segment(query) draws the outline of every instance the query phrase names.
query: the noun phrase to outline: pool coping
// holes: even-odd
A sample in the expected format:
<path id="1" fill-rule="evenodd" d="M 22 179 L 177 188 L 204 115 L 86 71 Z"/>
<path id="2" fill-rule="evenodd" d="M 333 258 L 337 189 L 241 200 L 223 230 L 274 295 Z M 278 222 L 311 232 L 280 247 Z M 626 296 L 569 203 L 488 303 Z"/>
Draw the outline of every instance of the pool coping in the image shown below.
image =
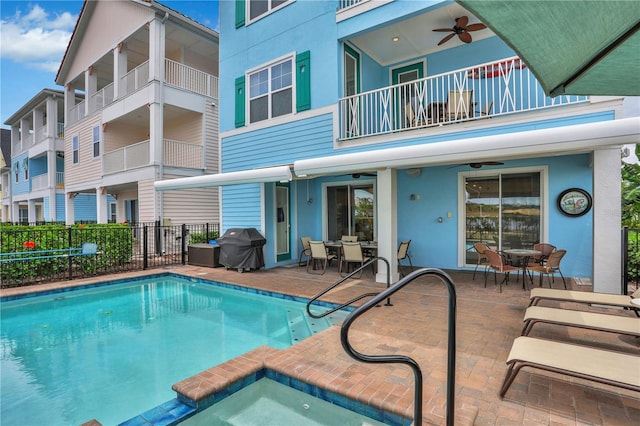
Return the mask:
<path id="1" fill-rule="evenodd" d="M 270 379 L 317 398 L 389 425 L 410 426 L 412 419 L 384 408 L 371 406 L 370 401 L 358 401 L 340 393 L 332 391 L 313 383 L 291 376 L 291 371 L 282 368 L 282 357 L 290 361 L 292 356 L 285 351 L 266 346 L 262 346 L 258 348 L 174 384 L 172 388 L 177 394 L 176 398 L 124 422 L 121 426 L 140 426 L 144 425 L 167 426 L 178 424 L 208 408 L 240 390 L 264 378 Z M 315 376 L 306 371 L 307 378 Z"/>

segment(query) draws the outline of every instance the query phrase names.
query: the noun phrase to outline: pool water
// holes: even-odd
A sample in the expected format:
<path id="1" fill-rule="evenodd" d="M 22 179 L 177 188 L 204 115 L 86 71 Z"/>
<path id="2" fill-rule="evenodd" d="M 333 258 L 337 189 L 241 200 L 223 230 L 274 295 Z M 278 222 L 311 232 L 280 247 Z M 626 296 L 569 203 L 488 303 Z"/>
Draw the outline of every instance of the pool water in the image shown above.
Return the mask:
<path id="1" fill-rule="evenodd" d="M 253 426 L 294 425 L 317 426 L 333 426 L 337 425 L 346 426 L 377 426 L 386 424 L 328 402 L 269 379 L 264 378 L 246 387 L 181 423 L 180 426 L 208 426 L 212 425 L 227 426 Z"/>
<path id="2" fill-rule="evenodd" d="M 119 423 L 175 397 L 170 385 L 262 345 L 284 348 L 329 326 L 329 320 L 312 320 L 306 315 L 303 303 L 226 288 L 207 281 L 186 279 L 175 276 L 162 276 L 89 289 L 31 297 L 1 303 L 0 362 L 2 397 L 0 416 L 3 424 L 38 425 L 56 425 L 79 424 L 94 418 L 106 425 Z M 345 317 L 337 313 L 333 320 L 338 321 Z"/>

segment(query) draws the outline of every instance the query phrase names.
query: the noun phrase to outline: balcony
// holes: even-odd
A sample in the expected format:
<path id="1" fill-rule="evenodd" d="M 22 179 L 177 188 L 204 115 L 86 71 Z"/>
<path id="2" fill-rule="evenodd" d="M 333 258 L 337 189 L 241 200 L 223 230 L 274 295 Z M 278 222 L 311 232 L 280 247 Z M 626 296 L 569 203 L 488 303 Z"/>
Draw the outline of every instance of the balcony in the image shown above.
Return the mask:
<path id="1" fill-rule="evenodd" d="M 141 142 L 109 152 L 104 154 L 102 167 L 104 175 L 112 174 L 131 170 L 155 164 L 151 161 L 150 148 L 150 141 L 146 140 Z M 204 169 L 203 162 L 203 146 L 174 140 L 164 139 L 163 144 L 163 163 L 165 167 L 175 167 L 195 169 Z"/>
<path id="2" fill-rule="evenodd" d="M 115 93 L 115 86 L 112 82 L 95 93 L 90 95 L 87 100 L 80 102 L 71 108 L 67 116 L 67 125 L 73 124 L 84 118 L 87 114 L 91 114 L 102 109 L 116 101 L 145 87 L 149 82 L 149 63 L 146 61 L 130 71 L 121 78 L 119 83 L 118 94 Z M 208 74 L 196 69 L 165 58 L 165 84 L 209 97 L 218 98 L 218 77 Z M 88 102 L 88 108 L 84 105 Z"/>
<path id="3" fill-rule="evenodd" d="M 502 60 L 479 65 L 362 93 L 339 99 L 340 140 L 351 140 L 364 137 L 401 132 L 466 122 L 588 102 L 588 96 L 560 96 L 553 98 L 547 97 L 533 74 L 516 56 Z"/>

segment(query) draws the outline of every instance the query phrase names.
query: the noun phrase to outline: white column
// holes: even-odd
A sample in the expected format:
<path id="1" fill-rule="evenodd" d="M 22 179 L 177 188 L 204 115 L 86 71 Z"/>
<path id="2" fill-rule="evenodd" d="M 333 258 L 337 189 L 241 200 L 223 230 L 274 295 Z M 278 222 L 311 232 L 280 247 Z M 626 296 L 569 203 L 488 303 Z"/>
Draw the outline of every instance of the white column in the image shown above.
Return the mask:
<path id="1" fill-rule="evenodd" d="M 56 221 L 56 206 L 57 202 L 56 195 L 56 174 L 57 170 L 56 165 L 56 154 L 55 150 L 48 150 L 47 153 L 47 165 L 48 189 L 50 202 L 49 203 L 50 209 L 49 216 L 49 220 Z"/>
<path id="2" fill-rule="evenodd" d="M 391 279 L 391 283 L 398 281 L 399 277 L 397 266 L 397 170 L 388 168 L 378 172 L 377 183 L 377 224 L 378 246 L 378 256 L 386 259 L 390 262 Z M 376 282 L 386 282 L 386 265 L 379 261 L 378 264 L 378 271 L 376 277 Z"/>
<path id="3" fill-rule="evenodd" d="M 75 90 L 72 84 L 67 84 L 64 88 L 64 108 L 65 126 L 69 122 L 68 118 L 71 110 L 75 105 Z"/>
<path id="4" fill-rule="evenodd" d="M 104 224 L 108 223 L 108 210 L 107 195 L 107 191 L 105 187 L 97 187 L 96 190 L 96 199 L 97 207 L 96 205 L 97 217 L 96 219 L 98 224 Z"/>
<path id="5" fill-rule="evenodd" d="M 88 115 L 96 110 L 96 106 L 92 104 L 92 98 L 95 94 L 97 90 L 97 72 L 91 67 L 84 72 L 85 78 L 85 114 Z"/>
<path id="6" fill-rule="evenodd" d="M 622 255 L 621 248 L 621 156 L 619 147 L 597 150 L 593 154 L 593 264 L 593 292 L 600 292 L 620 294 L 622 289 L 621 282 L 622 269 L 621 264 Z"/>
<path id="7" fill-rule="evenodd" d="M 12 202 L 11 205 L 11 211 L 12 209 L 11 216 L 11 221 L 15 223 L 17 223 L 18 222 L 20 218 L 19 213 L 19 203 L 17 202 Z"/>
<path id="8" fill-rule="evenodd" d="M 37 108 L 32 111 L 33 131 L 34 140 L 33 141 L 34 145 L 42 141 L 44 137 L 43 130 L 44 115 L 42 110 L 39 108 Z"/>
<path id="9" fill-rule="evenodd" d="M 57 127 L 58 119 L 58 115 L 57 108 L 59 99 L 54 94 L 54 98 L 48 98 L 46 105 L 47 121 L 46 125 L 47 133 L 50 137 L 54 138 L 54 150 L 55 148 L 55 139 L 58 138 L 58 125 Z"/>
<path id="10" fill-rule="evenodd" d="M 28 200 L 28 220 L 30 223 L 34 223 L 38 220 L 37 216 L 36 207 L 36 201 L 32 199 Z"/>
<path id="11" fill-rule="evenodd" d="M 65 195 L 65 221 L 66 225 L 73 225 L 75 222 L 75 209 L 73 193 L 67 192 Z"/>
<path id="12" fill-rule="evenodd" d="M 126 87 L 121 79 L 127 74 L 127 50 L 125 45 L 122 43 L 115 48 L 113 52 L 114 58 L 114 67 L 113 71 L 114 79 L 114 97 L 117 98 L 124 96 L 126 93 Z"/>

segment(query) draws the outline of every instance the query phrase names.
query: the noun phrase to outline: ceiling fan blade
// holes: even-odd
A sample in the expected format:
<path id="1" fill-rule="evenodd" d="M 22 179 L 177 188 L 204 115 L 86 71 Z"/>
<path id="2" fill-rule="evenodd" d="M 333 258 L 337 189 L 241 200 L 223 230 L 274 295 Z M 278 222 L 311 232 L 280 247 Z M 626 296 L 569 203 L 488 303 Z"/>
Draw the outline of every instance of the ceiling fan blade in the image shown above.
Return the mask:
<path id="1" fill-rule="evenodd" d="M 434 29 L 431 31 L 438 32 L 451 32 L 455 30 L 451 28 L 440 28 L 438 29 Z"/>
<path id="2" fill-rule="evenodd" d="M 485 165 L 501 165 L 505 164 L 503 162 L 493 161 L 486 161 L 484 162 L 480 162 L 468 163 L 468 165 L 472 168 L 476 168 L 476 169 L 480 168 Z"/>
<path id="3" fill-rule="evenodd" d="M 466 16 L 461 16 L 455 20 L 456 22 L 456 26 L 463 29 L 465 28 L 468 22 L 468 17 Z"/>
<path id="4" fill-rule="evenodd" d="M 481 23 L 477 23 L 467 26 L 466 29 L 468 31 L 476 31 L 481 30 L 486 28 L 486 25 Z"/>
<path id="5" fill-rule="evenodd" d="M 438 44 L 438 46 L 442 45 L 443 44 L 449 40 L 456 35 L 454 34 L 456 33 L 451 33 L 443 38 Z"/>
<path id="6" fill-rule="evenodd" d="M 465 43 L 471 43 L 472 41 L 472 36 L 467 32 L 465 31 L 459 34 L 459 39 Z"/>

